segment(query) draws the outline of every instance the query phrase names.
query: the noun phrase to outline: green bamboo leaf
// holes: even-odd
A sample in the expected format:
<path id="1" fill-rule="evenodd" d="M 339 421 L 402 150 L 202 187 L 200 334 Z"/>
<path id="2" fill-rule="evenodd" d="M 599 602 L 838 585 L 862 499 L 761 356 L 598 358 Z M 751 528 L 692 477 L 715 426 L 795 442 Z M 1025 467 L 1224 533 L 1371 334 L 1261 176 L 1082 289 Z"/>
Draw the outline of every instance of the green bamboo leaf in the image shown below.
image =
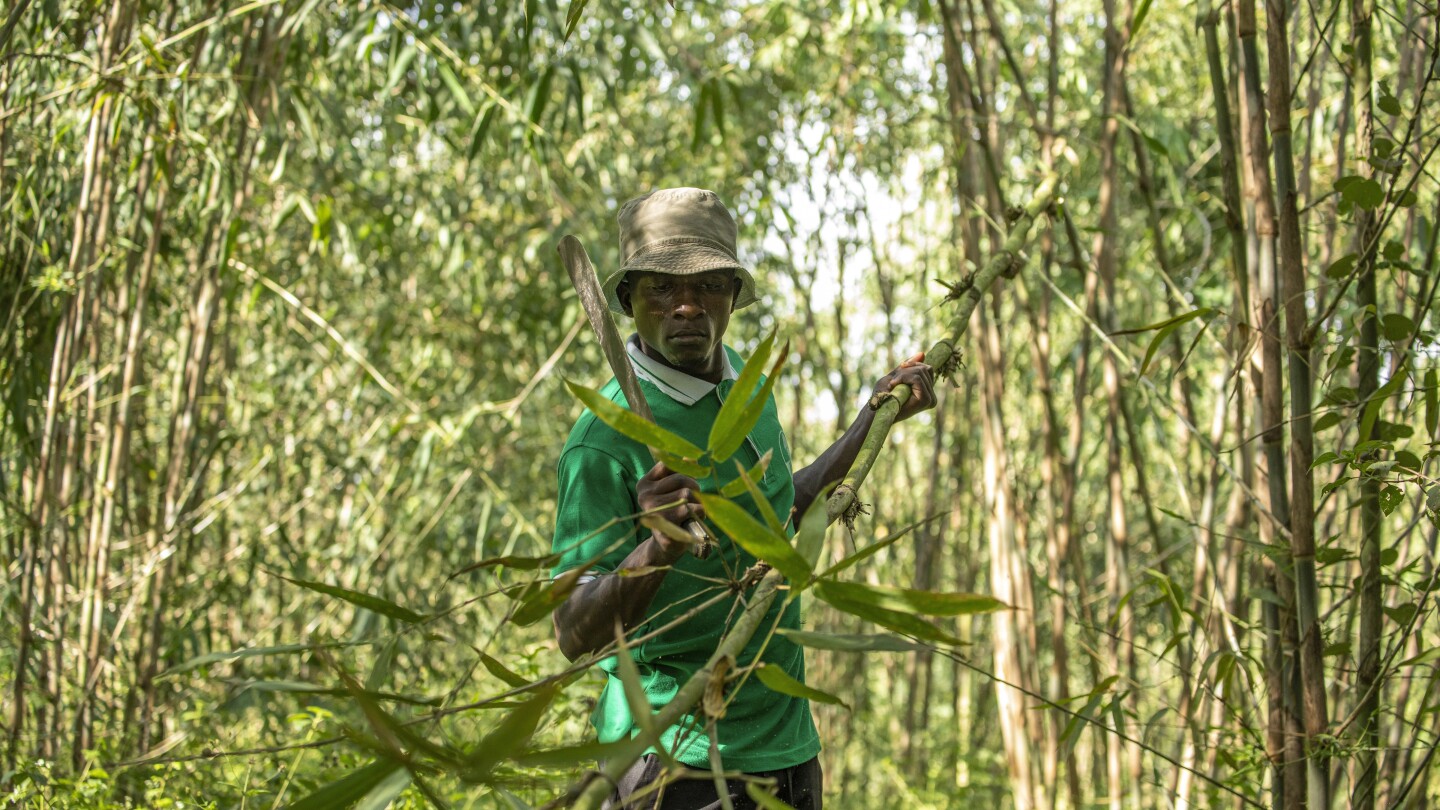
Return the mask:
<path id="1" fill-rule="evenodd" d="M 541 720 L 560 690 L 553 685 L 540 689 L 530 698 L 506 715 L 495 729 L 485 735 L 475 749 L 463 762 L 462 778 L 474 782 L 484 782 L 497 764 L 524 748 L 529 742 Z"/>
<path id="2" fill-rule="evenodd" d="M 484 143 L 487 135 L 499 110 L 499 105 L 492 100 L 482 105 L 476 116 L 470 135 L 470 143 L 466 156 L 467 161 L 473 161 Z"/>
<path id="3" fill-rule="evenodd" d="M 733 499 L 748 491 L 749 486 L 744 479 L 748 478 L 750 482 L 758 482 L 763 478 L 773 457 L 773 449 L 766 452 L 755 465 L 748 470 L 743 472 L 741 476 L 720 488 L 719 494 L 727 498 Z"/>
<path id="4" fill-rule="evenodd" d="M 415 58 L 418 52 L 414 43 L 405 46 L 391 64 L 386 83 L 382 90 L 381 95 L 388 95 L 402 79 L 406 71 Z"/>
<path id="5" fill-rule="evenodd" d="M 412 782 L 412 775 L 407 769 L 401 769 L 393 772 L 378 784 L 354 806 L 353 810 L 387 810 Z"/>
<path id="6" fill-rule="evenodd" d="M 566 380 L 565 384 L 574 396 L 578 399 L 600 419 L 619 433 L 658 451 L 687 459 L 698 459 L 705 454 L 703 450 L 684 439 L 652 423 L 605 397 L 594 389 Z"/>
<path id="7" fill-rule="evenodd" d="M 759 388 L 758 392 L 745 403 L 734 423 L 728 426 L 720 441 L 716 441 L 716 434 L 713 429 L 710 442 L 712 455 L 720 462 L 733 455 L 759 420 L 770 398 L 773 387 L 788 354 L 789 345 L 788 340 L 782 348 L 771 369 L 769 374 Z M 732 401 L 735 396 L 739 386 L 732 390 Z"/>
<path id="8" fill-rule="evenodd" d="M 1402 361 L 1389 380 L 1383 385 L 1367 400 L 1361 421 L 1358 437 L 1363 440 L 1368 439 L 1380 410 L 1386 400 L 1399 390 L 1409 376 L 1409 369 L 1408 364 Z"/>
<path id="9" fill-rule="evenodd" d="M 823 579 L 829 579 L 895 543 L 917 527 L 936 519 L 949 513 L 946 511 L 910 524 L 889 536 L 843 559 L 819 575 Z"/>
<path id="10" fill-rule="evenodd" d="M 648 734 L 654 730 L 653 711 L 649 703 L 635 662 L 625 640 L 622 636 L 617 639 L 615 658 L 624 695 L 632 718 L 640 728 L 642 734 Z"/>
<path id="11" fill-rule="evenodd" d="M 794 541 L 796 550 L 813 571 L 817 564 L 823 550 L 827 530 L 829 525 L 826 520 L 827 500 L 828 493 L 823 493 L 823 496 L 817 496 L 811 503 L 802 517 Z"/>
<path id="12" fill-rule="evenodd" d="M 940 616 L 972 615 L 997 611 L 1009 607 L 1005 603 L 991 596 L 969 593 L 935 592 L 896 587 L 826 581 L 824 585 L 829 597 L 868 604 L 885 609 L 923 615 Z"/>
<path id="13" fill-rule="evenodd" d="M 762 665 L 756 672 L 758 679 L 772 690 L 790 696 L 825 704 L 842 706 L 848 711 L 851 707 L 837 696 L 809 686 L 796 680 L 779 667 L 771 665 Z"/>
<path id="14" fill-rule="evenodd" d="M 868 602 L 855 601 L 847 598 L 845 592 L 836 592 L 831 587 L 836 583 L 822 580 L 815 584 L 814 591 L 817 596 L 838 609 L 896 631 L 927 641 L 952 645 L 964 644 L 959 638 L 914 615 L 880 607 Z"/>
<path id="15" fill-rule="evenodd" d="M 517 688 L 529 685 L 529 681 L 504 665 L 503 663 L 484 652 L 479 652 L 480 658 L 482 664 L 491 674 L 511 687 Z"/>
<path id="16" fill-rule="evenodd" d="M 698 479 L 708 478 L 713 472 L 713 467 L 670 453 L 656 450 L 656 458 L 666 464 L 672 471 Z"/>
<path id="17" fill-rule="evenodd" d="M 529 557 L 509 555 L 481 560 L 456 571 L 447 577 L 447 581 L 476 570 L 493 567 L 503 567 L 519 571 L 530 571 L 548 567 L 553 564 L 559 559 L 559 555 L 552 554 L 539 557 Z"/>
<path id="18" fill-rule="evenodd" d="M 572 0 L 568 9 L 565 24 L 564 41 L 568 41 L 574 30 L 582 18 L 585 9 L 589 0 Z"/>
<path id="19" fill-rule="evenodd" d="M 560 604 L 564 603 L 578 584 L 579 579 L 590 566 L 586 565 L 566 572 L 557 578 L 529 591 L 523 598 L 511 617 L 511 621 L 521 626 L 528 626 L 550 615 Z"/>
<path id="20" fill-rule="evenodd" d="M 473 104 L 458 77 L 448 65 L 442 62 L 438 64 L 438 71 L 442 80 L 445 84 L 465 115 L 470 116 L 476 115 L 476 110 Z"/>
<path id="21" fill-rule="evenodd" d="M 607 743 L 592 742 L 550 749 L 532 749 L 516 755 L 514 759 L 520 766 L 539 768 L 565 768 L 584 762 L 604 761 L 618 753 L 629 744 L 628 739 L 615 742 Z"/>
<path id="22" fill-rule="evenodd" d="M 887 634 L 833 634 L 782 628 L 777 631 L 785 637 L 806 648 L 845 652 L 904 652 L 922 649 L 921 645 L 895 635 Z"/>
<path id="23" fill-rule="evenodd" d="M 1214 308 L 1202 307 L 1187 313 L 1147 326 L 1129 330 L 1123 330 L 1114 334 L 1134 334 L 1157 330 L 1148 347 L 1141 364 L 1138 372 L 1141 376 L 1147 371 L 1151 361 L 1165 339 L 1183 324 L 1200 317 L 1207 317 L 1214 312 Z"/>
<path id="24" fill-rule="evenodd" d="M 374 595 L 313 581 L 293 578 L 275 573 L 279 578 L 316 592 L 335 597 L 382 615 L 412 624 L 424 621 L 426 616 Z"/>
<path id="25" fill-rule="evenodd" d="M 759 489 L 755 481 L 744 474 L 742 469 L 740 481 L 759 510 L 766 525 L 776 535 L 785 536 L 784 526 L 780 521 L 770 502 Z M 737 461 L 735 466 L 740 467 Z"/>
<path id="26" fill-rule="evenodd" d="M 332 810 L 351 806 L 375 789 L 401 767 L 398 763 L 388 760 L 378 760 L 367 765 L 289 805 L 287 810 Z"/>
<path id="27" fill-rule="evenodd" d="M 769 563 L 796 585 L 802 585 L 810 579 L 811 569 L 784 536 L 771 531 L 737 504 L 715 495 L 701 494 L 700 498 L 707 517 L 729 537 L 756 557 Z"/>
<path id="28" fill-rule="evenodd" d="M 712 425 L 707 444 L 715 461 L 725 461 L 739 448 L 748 432 L 733 435 L 747 404 L 754 396 L 773 349 L 777 331 L 772 329 L 743 367 L 730 392 L 728 399 L 724 402 Z"/>
<path id="29" fill-rule="evenodd" d="M 156 676 L 159 679 L 169 678 L 210 664 L 228 662 L 253 657 L 307 653 L 315 650 L 367 645 L 372 641 L 358 642 L 331 643 L 321 644 L 288 644 L 209 653 L 188 660 L 168 669 Z"/>
<path id="30" fill-rule="evenodd" d="M 1129 37 L 1127 41 L 1127 48 L 1130 47 L 1129 43 L 1134 43 L 1136 37 L 1148 15 L 1152 4 L 1152 0 L 1141 0 L 1141 1 L 1134 14 L 1130 29 Z"/>

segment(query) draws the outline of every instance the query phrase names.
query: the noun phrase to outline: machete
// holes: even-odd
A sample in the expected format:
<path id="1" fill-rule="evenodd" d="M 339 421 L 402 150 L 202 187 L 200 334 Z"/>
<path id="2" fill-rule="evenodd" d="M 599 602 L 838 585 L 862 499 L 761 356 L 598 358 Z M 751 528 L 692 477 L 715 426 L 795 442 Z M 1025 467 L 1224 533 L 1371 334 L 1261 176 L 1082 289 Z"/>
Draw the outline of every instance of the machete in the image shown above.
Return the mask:
<path id="1" fill-rule="evenodd" d="M 632 411 L 647 421 L 655 421 L 643 394 L 623 342 L 617 330 L 594 268 L 582 243 L 574 235 L 565 235 L 559 244 L 558 251 L 581 301 L 589 321 L 600 342 L 603 353 Z M 697 558 L 704 559 L 709 555 L 711 546 L 709 535 L 698 521 L 692 518 L 684 526 L 696 542 L 690 547 Z"/>

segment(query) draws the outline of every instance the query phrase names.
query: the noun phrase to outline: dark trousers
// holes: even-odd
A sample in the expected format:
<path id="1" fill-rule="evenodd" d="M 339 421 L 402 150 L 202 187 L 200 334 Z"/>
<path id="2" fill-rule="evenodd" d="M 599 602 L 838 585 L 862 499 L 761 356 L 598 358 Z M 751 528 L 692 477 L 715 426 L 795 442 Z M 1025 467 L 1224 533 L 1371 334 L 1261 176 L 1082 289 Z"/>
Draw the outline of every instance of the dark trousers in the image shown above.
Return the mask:
<path id="1" fill-rule="evenodd" d="M 619 780 L 616 790 L 603 806 L 603 810 L 720 810 L 723 806 L 719 800 L 713 778 L 708 773 L 702 778 L 685 778 L 672 781 L 659 790 L 648 792 L 641 798 L 632 800 L 632 796 L 657 780 L 664 772 L 664 765 L 655 754 L 647 754 L 636 762 Z M 778 798 L 797 810 L 822 810 L 822 771 L 817 757 L 807 762 L 788 768 L 748 774 L 775 780 Z M 734 810 L 756 810 L 757 804 L 748 796 L 745 779 L 726 780 L 726 788 Z"/>

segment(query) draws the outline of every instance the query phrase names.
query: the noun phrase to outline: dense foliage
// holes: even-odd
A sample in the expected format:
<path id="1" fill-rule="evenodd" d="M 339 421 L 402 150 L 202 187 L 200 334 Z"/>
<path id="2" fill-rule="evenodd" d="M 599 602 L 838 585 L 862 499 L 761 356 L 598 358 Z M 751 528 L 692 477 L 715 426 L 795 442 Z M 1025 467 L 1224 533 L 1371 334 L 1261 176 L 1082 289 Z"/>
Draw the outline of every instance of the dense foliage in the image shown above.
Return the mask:
<path id="1" fill-rule="evenodd" d="M 6 752 L 0 778 L 14 804 L 57 807 L 266 806 L 540 806 L 578 785 L 595 763 L 586 719 L 601 679 L 559 655 L 545 618 L 559 592 L 545 580 L 557 453 L 580 406 L 563 381 L 599 386 L 609 374 L 555 251 L 562 234 L 579 234 L 599 267 L 615 266 L 617 206 L 653 186 L 702 185 L 730 201 L 765 297 L 733 321 L 730 342 L 749 355 L 773 329 L 791 343 L 774 389 L 798 461 L 823 451 L 894 363 L 957 332 L 960 359 L 935 411 L 897 427 L 859 496 L 869 510 L 814 541 L 820 569 L 872 550 L 825 585 L 804 594 L 828 801 L 838 807 L 1426 806 L 1440 800 L 1440 628 L 1435 607 L 1440 395 L 1436 362 L 1440 22 L 1425 2 L 1007 2 L 455 3 L 16 1 L 0 12 L 0 396 L 0 559 L 4 565 L 0 668 Z M 1023 254 L 1002 250 L 1050 173 L 1061 179 Z M 949 324 L 984 267 L 1008 268 L 971 317 Z"/>

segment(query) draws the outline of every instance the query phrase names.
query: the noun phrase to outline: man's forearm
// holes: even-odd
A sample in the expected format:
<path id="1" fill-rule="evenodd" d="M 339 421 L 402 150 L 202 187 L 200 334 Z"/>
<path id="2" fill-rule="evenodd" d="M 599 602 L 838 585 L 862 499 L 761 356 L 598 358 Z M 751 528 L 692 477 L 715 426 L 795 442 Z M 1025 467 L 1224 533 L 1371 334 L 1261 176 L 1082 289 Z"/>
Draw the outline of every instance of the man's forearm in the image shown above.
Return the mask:
<path id="1" fill-rule="evenodd" d="M 553 619 L 562 653 L 571 660 L 602 648 L 614 639 L 617 620 L 626 631 L 642 622 L 671 565 L 679 556 L 663 548 L 660 542 L 652 537 L 641 543 L 620 563 L 617 570 L 633 570 L 650 567 L 665 569 L 634 576 L 604 574 L 576 588 L 555 613 Z"/>
<path id="2" fill-rule="evenodd" d="M 862 407 L 860 413 L 841 437 L 808 466 L 794 473 L 795 505 L 797 520 L 804 515 L 815 499 L 832 485 L 841 481 L 854 463 L 874 420 L 875 412 L 868 407 Z"/>

